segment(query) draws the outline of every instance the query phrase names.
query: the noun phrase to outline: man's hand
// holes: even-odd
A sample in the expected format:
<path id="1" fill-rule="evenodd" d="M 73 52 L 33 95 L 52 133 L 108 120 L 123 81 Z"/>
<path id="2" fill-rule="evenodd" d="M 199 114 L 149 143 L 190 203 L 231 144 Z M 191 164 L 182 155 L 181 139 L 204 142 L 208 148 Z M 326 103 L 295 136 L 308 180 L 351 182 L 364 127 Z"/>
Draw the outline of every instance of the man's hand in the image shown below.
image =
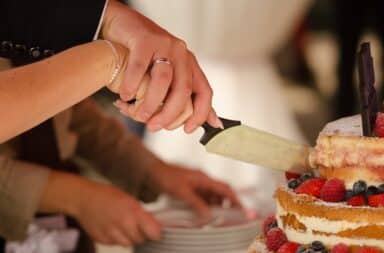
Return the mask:
<path id="1" fill-rule="evenodd" d="M 189 103 L 193 103 L 193 115 L 184 123 L 184 130 L 188 133 L 192 132 L 206 121 L 214 127 L 221 127 L 222 125 L 211 105 L 212 99 L 212 90 L 194 55 L 188 49 L 185 43 L 169 33 L 147 18 L 115 0 L 109 0 L 102 28 L 102 36 L 107 39 L 121 44 L 127 47 L 130 53 L 122 84 L 120 88 L 120 96 L 123 101 L 127 101 L 136 97 L 141 82 L 146 72 L 150 71 L 151 78 L 142 103 L 136 107 L 125 105 L 119 107 L 121 112 L 141 122 L 146 122 L 149 130 L 153 131 L 172 128 L 171 124 L 185 111 Z M 160 59 L 167 59 L 171 64 L 153 62 Z"/>
<path id="2" fill-rule="evenodd" d="M 224 199 L 229 199 L 234 206 L 242 207 L 234 192 L 229 185 L 211 178 L 199 170 L 192 170 L 170 164 L 163 163 L 160 165 L 155 167 L 151 170 L 150 177 L 152 184 L 162 192 L 169 194 L 169 195 L 184 201 L 198 212 L 201 216 L 210 216 L 208 205 L 220 205 Z"/>
<path id="3" fill-rule="evenodd" d="M 115 244 L 127 246 L 139 244 L 147 240 L 159 240 L 161 236 L 161 226 L 154 218 L 141 207 L 139 202 L 132 197 L 112 186 L 93 182 L 74 175 L 54 171 L 51 174 L 47 184 L 43 192 L 39 208 L 39 211 L 46 212 L 61 212 L 74 217 L 95 241 L 105 244 Z"/>

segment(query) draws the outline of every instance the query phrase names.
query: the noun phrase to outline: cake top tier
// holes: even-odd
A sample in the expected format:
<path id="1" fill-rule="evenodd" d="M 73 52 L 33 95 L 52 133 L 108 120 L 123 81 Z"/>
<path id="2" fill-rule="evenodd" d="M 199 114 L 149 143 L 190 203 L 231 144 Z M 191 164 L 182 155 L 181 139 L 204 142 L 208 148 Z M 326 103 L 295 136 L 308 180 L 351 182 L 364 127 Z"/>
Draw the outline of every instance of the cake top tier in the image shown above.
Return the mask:
<path id="1" fill-rule="evenodd" d="M 320 136 L 362 136 L 362 126 L 361 115 L 360 114 L 347 117 L 342 118 L 335 121 L 329 122 L 320 133 Z"/>

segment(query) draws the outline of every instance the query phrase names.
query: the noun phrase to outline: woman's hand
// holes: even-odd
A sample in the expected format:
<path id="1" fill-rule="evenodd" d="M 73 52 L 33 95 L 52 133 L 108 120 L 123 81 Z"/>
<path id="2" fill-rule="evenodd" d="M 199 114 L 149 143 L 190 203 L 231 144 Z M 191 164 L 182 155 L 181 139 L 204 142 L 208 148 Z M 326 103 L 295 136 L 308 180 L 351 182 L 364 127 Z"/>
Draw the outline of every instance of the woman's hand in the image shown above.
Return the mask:
<path id="1" fill-rule="evenodd" d="M 188 49 L 185 43 L 172 35 L 145 17 L 115 0 L 111 0 L 108 5 L 102 28 L 102 36 L 109 40 L 120 43 L 129 49 L 130 54 L 127 60 L 123 78 L 119 91 L 122 101 L 127 101 L 136 97 L 139 91 L 140 83 L 147 72 L 150 77 L 147 90 L 140 104 L 136 106 L 125 106 L 121 111 L 125 114 L 137 120 L 147 123 L 148 129 L 152 131 L 172 128 L 172 124 L 183 112 L 187 111 L 191 103 L 193 107 L 192 113 L 184 123 L 184 130 L 189 134 L 206 121 L 215 127 L 221 127 L 221 123 L 211 105 L 212 91 L 210 86 L 194 55 Z M 170 64 L 159 61 L 155 63 L 158 59 L 166 59 Z"/>

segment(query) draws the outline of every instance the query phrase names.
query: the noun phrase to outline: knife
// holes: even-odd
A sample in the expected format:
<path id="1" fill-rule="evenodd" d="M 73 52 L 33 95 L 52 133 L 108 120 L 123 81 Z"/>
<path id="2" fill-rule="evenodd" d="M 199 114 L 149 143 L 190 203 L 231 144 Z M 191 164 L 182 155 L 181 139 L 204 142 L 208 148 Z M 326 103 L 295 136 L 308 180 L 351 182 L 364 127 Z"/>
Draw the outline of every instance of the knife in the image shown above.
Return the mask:
<path id="1" fill-rule="evenodd" d="M 311 170 L 309 159 L 312 147 L 296 143 L 281 137 L 250 127 L 242 124 L 238 121 L 221 118 L 225 129 L 214 128 L 208 124 L 203 124 L 204 133 L 199 142 L 203 144 L 208 152 L 212 153 L 268 168 L 279 170 L 301 173 Z"/>

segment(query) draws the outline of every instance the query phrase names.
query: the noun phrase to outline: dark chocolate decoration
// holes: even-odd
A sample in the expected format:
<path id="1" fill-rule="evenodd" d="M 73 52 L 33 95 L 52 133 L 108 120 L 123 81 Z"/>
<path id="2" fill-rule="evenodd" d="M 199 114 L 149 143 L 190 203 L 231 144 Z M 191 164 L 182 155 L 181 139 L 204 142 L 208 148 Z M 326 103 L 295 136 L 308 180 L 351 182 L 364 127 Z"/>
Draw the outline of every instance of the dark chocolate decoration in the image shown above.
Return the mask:
<path id="1" fill-rule="evenodd" d="M 360 50 L 358 53 L 358 69 L 359 77 L 360 85 L 359 83 L 361 113 L 362 117 L 363 133 L 364 136 L 369 136 L 369 137 L 374 135 L 374 131 L 373 131 L 375 124 L 378 111 L 378 104 L 376 92 L 374 85 L 375 81 L 373 62 L 373 58 L 371 57 L 370 44 L 366 42 L 361 45 Z"/>
<path id="2" fill-rule="evenodd" d="M 204 128 L 204 134 L 201 138 L 200 141 L 201 144 L 205 145 L 215 136 L 226 129 L 237 126 L 241 125 L 241 122 L 239 121 L 232 120 L 221 118 L 220 119 L 224 125 L 224 129 L 216 128 L 215 128 L 211 126 L 207 123 L 205 123 L 201 126 Z"/>

